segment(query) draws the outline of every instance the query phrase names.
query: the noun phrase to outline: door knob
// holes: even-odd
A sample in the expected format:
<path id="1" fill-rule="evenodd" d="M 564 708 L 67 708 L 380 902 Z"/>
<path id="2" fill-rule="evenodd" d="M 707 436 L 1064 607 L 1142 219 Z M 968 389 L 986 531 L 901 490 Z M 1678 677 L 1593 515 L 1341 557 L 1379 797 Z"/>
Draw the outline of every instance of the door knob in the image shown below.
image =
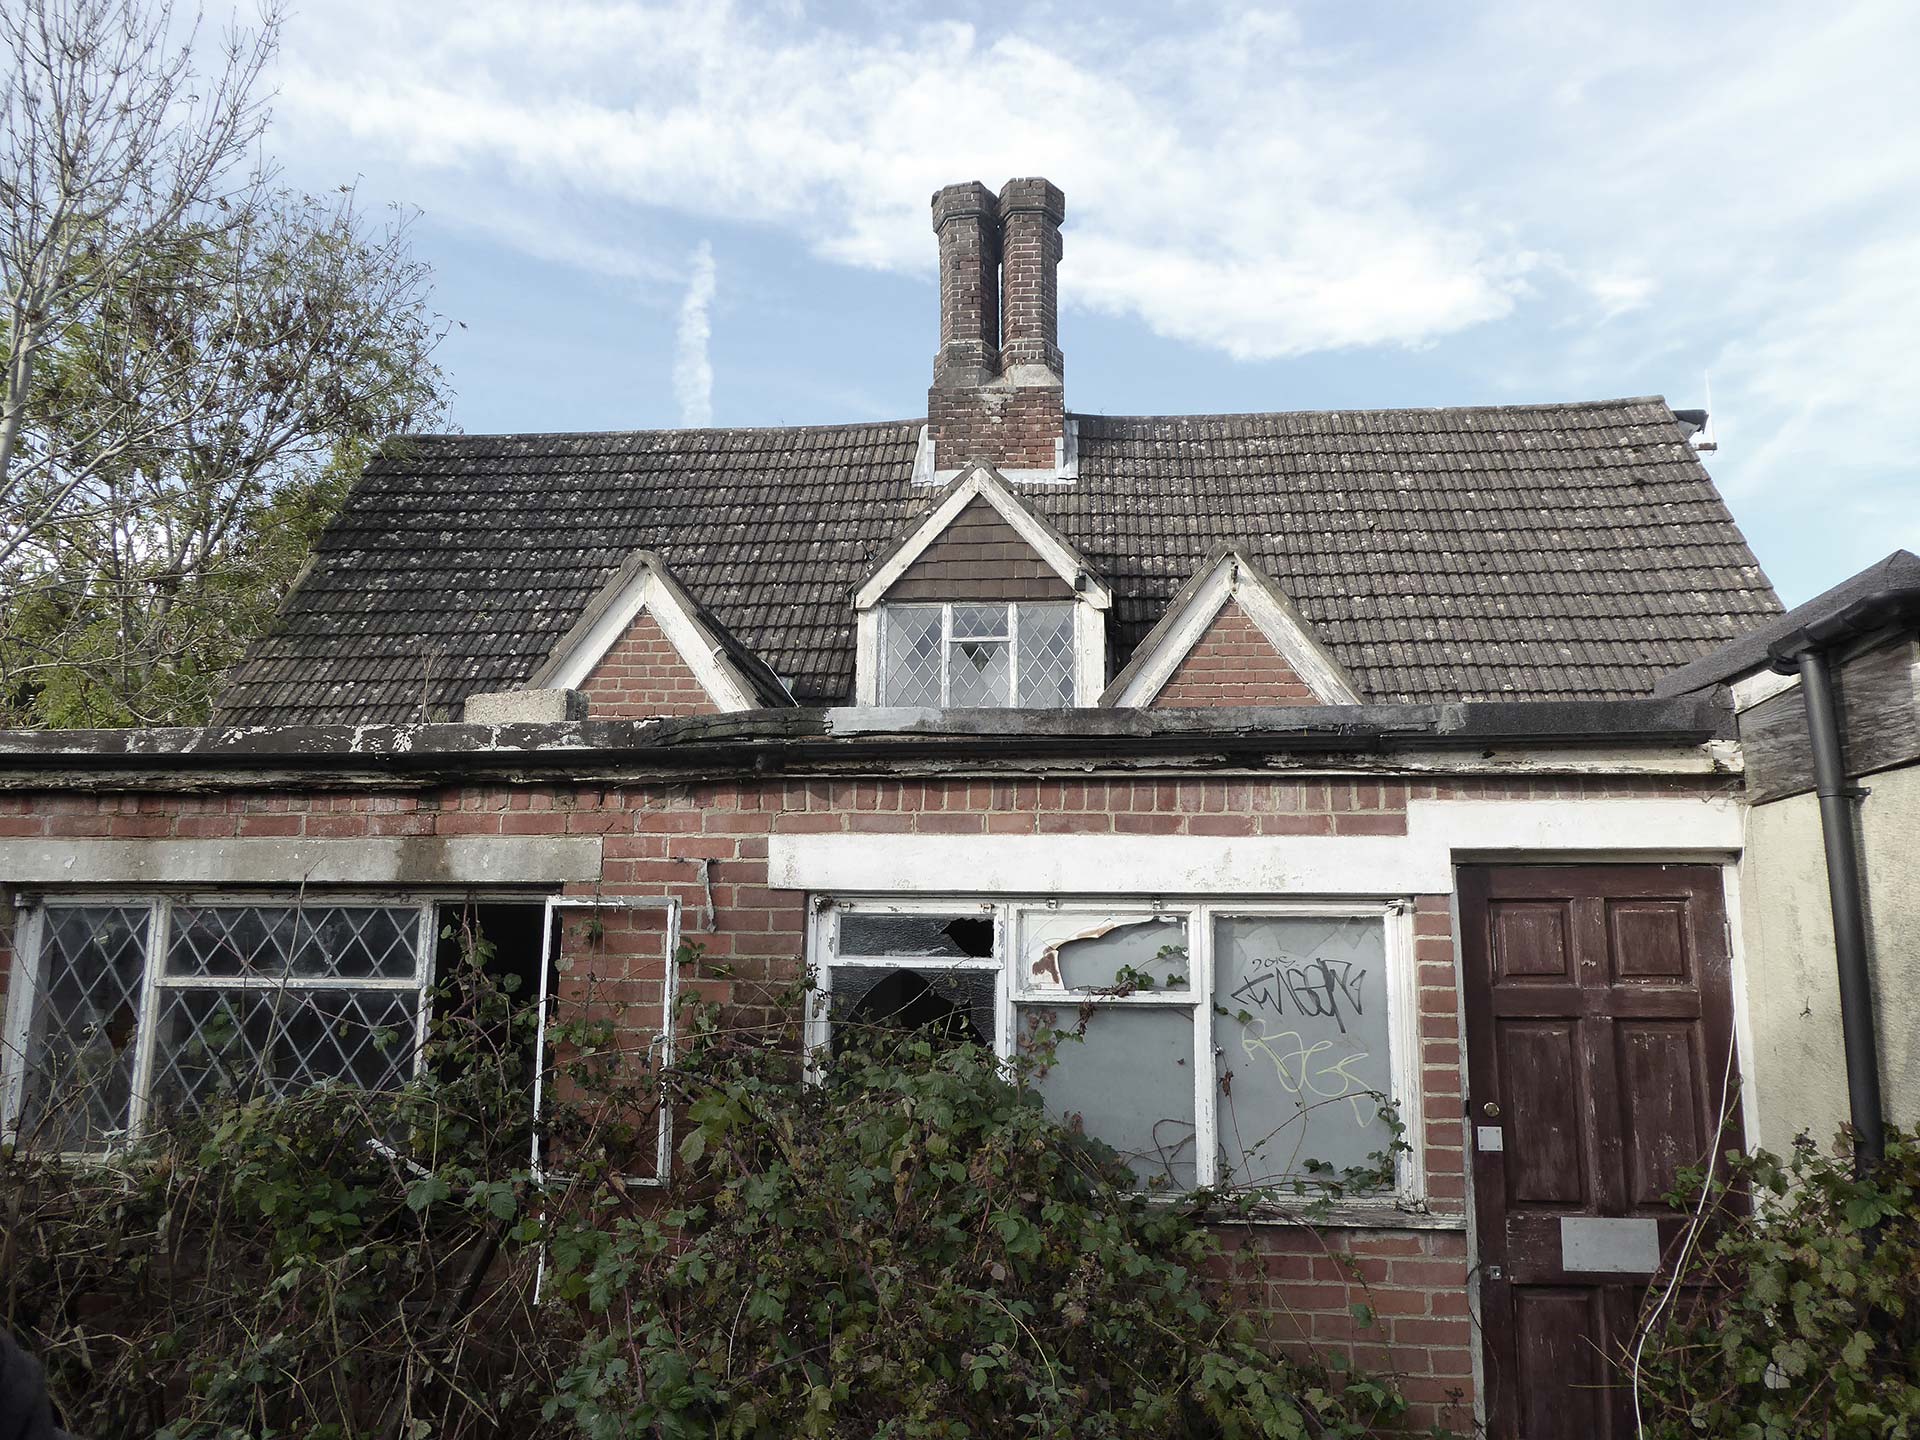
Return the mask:
<path id="1" fill-rule="evenodd" d="M 1482 1114 L 1488 1118 L 1496 1118 L 1500 1113 L 1500 1107 L 1496 1102 L 1488 1101 L 1481 1106 Z"/>

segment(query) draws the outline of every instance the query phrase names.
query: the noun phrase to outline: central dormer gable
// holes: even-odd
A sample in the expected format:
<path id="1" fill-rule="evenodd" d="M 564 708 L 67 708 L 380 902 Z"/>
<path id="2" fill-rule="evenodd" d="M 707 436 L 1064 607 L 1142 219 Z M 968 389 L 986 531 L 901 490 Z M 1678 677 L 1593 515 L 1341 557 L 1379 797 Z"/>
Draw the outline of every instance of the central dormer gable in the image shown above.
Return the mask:
<path id="1" fill-rule="evenodd" d="M 883 555 L 854 596 L 857 625 L 856 690 L 859 704 L 936 708 L 1051 708 L 1094 705 L 1106 681 L 1106 614 L 1112 595 L 1081 554 L 1012 491 L 993 467 L 978 464 L 952 483 L 931 510 Z"/>

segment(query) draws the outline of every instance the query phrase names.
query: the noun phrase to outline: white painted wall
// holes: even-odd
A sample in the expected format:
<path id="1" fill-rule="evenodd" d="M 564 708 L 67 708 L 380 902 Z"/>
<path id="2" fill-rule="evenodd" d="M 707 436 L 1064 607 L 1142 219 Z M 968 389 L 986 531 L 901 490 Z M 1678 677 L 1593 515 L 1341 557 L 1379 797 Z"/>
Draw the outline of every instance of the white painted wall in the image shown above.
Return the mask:
<path id="1" fill-rule="evenodd" d="M 1778 1152 L 1803 1130 L 1825 1146 L 1849 1115 L 1830 906 L 1817 798 L 1810 794 L 1754 808 L 1750 814 L 1742 890 L 1750 1016 L 1754 1034 L 1759 1143 Z M 1866 776 L 1858 782 L 1871 791 L 1860 807 L 1860 827 L 1883 1090 L 1890 1119 L 1907 1127 L 1920 1126 L 1920 766 Z"/>

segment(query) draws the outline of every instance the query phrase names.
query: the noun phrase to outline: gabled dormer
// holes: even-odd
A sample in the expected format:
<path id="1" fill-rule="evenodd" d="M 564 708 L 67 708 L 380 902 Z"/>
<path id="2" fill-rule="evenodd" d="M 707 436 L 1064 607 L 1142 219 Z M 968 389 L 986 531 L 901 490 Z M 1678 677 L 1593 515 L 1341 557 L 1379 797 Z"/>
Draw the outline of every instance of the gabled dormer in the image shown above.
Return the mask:
<path id="1" fill-rule="evenodd" d="M 579 692 L 585 696 L 588 714 L 596 718 L 646 719 L 730 712 L 795 703 L 782 682 L 684 589 L 659 554 L 637 549 L 589 601 L 582 615 L 555 645 L 528 683 L 528 689 Z"/>
<path id="2" fill-rule="evenodd" d="M 1227 543 L 1216 546 L 1178 593 L 1100 700 L 1104 706 L 1174 708 L 1184 707 L 1360 704 L 1363 697 L 1350 674 L 1316 637 L 1291 600 L 1242 547 Z"/>
<path id="3" fill-rule="evenodd" d="M 950 484 L 929 513 L 883 556 L 853 597 L 857 620 L 856 698 L 859 704 L 940 708 L 1052 708 L 1095 705 L 1106 679 L 1106 618 L 1112 593 L 1077 550 L 1017 496 L 991 466 L 975 465 Z"/>

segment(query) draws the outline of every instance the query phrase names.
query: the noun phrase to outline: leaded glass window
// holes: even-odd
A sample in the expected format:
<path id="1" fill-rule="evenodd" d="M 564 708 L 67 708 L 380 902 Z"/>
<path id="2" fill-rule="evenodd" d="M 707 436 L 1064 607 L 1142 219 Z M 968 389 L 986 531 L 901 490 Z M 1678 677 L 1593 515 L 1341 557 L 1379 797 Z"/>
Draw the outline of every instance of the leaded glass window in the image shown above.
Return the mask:
<path id="1" fill-rule="evenodd" d="M 422 903 L 211 903 L 157 900 L 117 904 L 48 903 L 39 910 L 28 980 L 31 995 L 12 1130 L 21 1144 L 62 1152 L 98 1151 L 226 1096 L 283 1095 L 329 1081 L 378 1090 L 398 1085 L 416 1073 L 430 977 L 430 907 Z"/>
<path id="2" fill-rule="evenodd" d="M 967 708 L 1066 707 L 1075 704 L 1075 605 L 1068 601 L 885 605 L 880 613 L 881 641 L 880 703 L 888 705 Z"/>
<path id="3" fill-rule="evenodd" d="M 18 1137 L 40 1149 L 60 1152 L 96 1149 L 126 1134 L 129 1128 L 138 1021 L 143 996 L 150 914 L 147 906 L 47 905 L 41 916 L 38 973 L 27 1032 L 21 1105 L 16 1124 Z"/>

